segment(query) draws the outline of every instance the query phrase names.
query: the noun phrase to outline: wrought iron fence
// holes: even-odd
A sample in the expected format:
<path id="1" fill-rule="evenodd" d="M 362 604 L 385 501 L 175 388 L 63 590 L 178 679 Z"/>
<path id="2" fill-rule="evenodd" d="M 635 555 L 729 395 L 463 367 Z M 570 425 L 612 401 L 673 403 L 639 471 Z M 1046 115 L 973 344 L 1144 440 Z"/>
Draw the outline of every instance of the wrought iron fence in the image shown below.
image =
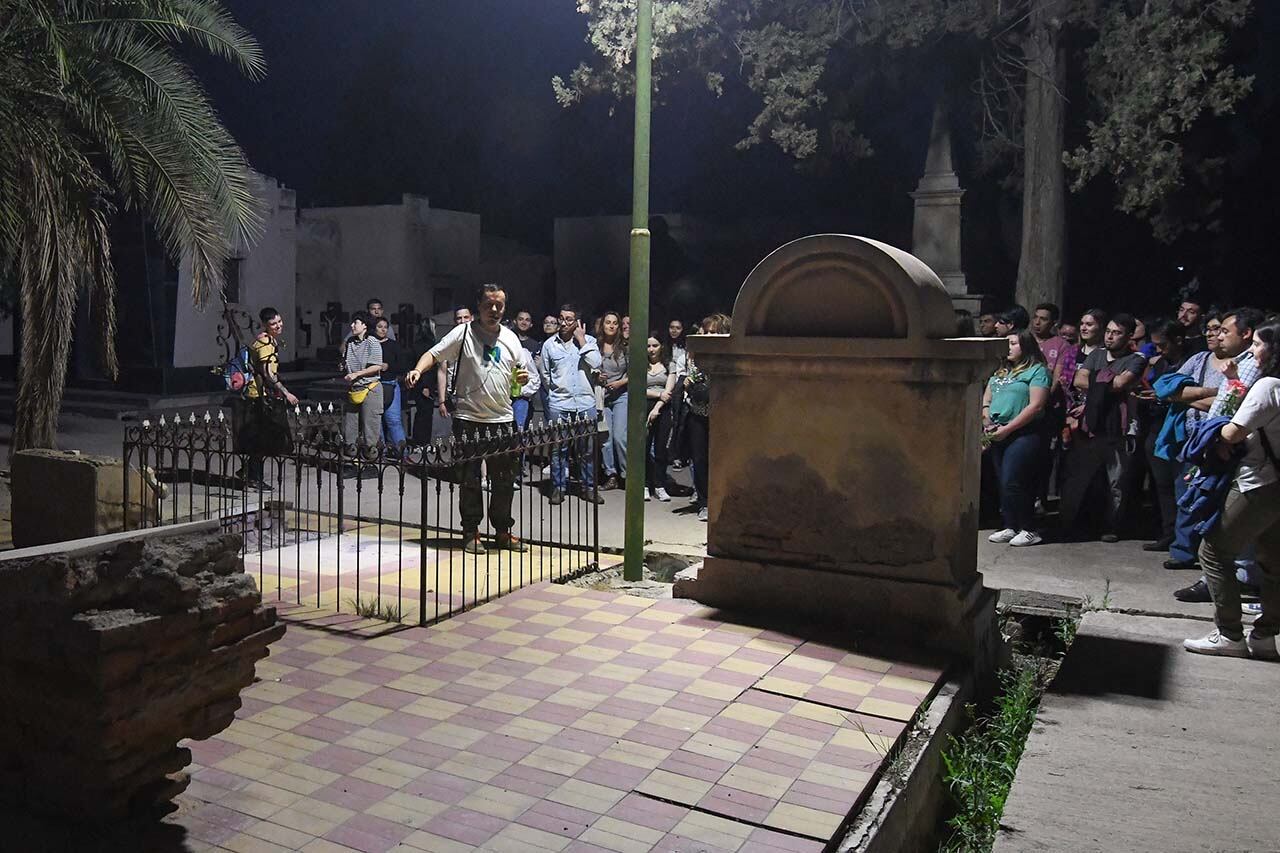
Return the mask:
<path id="1" fill-rule="evenodd" d="M 264 595 L 284 602 L 422 624 L 437 621 L 529 583 L 566 580 L 600 568 L 598 491 L 571 477 L 568 491 L 555 497 L 547 473 L 559 459 L 571 474 L 598 458 L 599 440 L 596 421 L 581 416 L 535 425 L 521 432 L 494 426 L 422 445 L 354 447 L 342 441 L 341 412 L 329 407 L 298 407 L 287 412 L 289 452 L 250 457 L 237 442 L 231 418 L 224 410 L 163 415 L 126 426 L 123 448 L 125 467 L 144 476 L 125 478 L 126 526 L 148 527 L 219 518 L 226 529 L 242 535 L 246 571 L 254 574 Z M 459 502 L 464 496 L 485 510 L 477 541 L 466 542 Z M 489 516 L 496 496 L 500 504 L 511 479 L 511 530 L 494 530 Z M 258 459 L 262 465 L 262 481 L 253 478 Z M 131 497 L 139 482 L 149 494 Z"/>

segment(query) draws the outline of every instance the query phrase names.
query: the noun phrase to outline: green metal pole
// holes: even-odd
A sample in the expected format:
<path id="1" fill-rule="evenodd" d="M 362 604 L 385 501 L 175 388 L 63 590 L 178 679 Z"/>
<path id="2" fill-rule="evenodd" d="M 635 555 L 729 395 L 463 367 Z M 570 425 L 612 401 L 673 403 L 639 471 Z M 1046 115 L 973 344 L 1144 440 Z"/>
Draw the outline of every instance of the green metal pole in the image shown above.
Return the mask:
<path id="1" fill-rule="evenodd" d="M 638 0 L 636 50 L 632 228 L 630 238 L 630 301 L 631 332 L 628 375 L 627 470 L 625 508 L 624 579 L 637 582 L 642 579 L 644 559 L 644 504 L 646 441 L 646 407 L 647 339 L 649 327 L 650 253 L 649 208 L 650 121 L 651 112 L 652 0 Z"/>

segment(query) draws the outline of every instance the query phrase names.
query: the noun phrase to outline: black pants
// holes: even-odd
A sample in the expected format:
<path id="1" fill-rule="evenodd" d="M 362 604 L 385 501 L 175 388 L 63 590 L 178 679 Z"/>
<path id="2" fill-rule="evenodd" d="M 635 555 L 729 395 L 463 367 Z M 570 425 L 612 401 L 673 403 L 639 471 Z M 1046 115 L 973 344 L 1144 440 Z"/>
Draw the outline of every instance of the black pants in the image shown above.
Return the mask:
<path id="1" fill-rule="evenodd" d="M 250 409 L 255 403 L 247 399 L 237 397 L 232 399 L 232 420 L 233 436 L 237 452 L 244 452 L 243 448 L 252 446 L 257 438 L 249 433 L 253 430 Z M 265 460 L 262 455 L 248 455 L 243 474 L 244 478 L 251 481 L 264 481 Z"/>
<path id="2" fill-rule="evenodd" d="M 656 421 L 648 426 L 646 434 L 646 486 L 651 489 L 665 487 L 666 475 L 669 460 L 668 455 L 667 444 L 671 428 L 669 410 L 664 406 Z M 658 400 L 650 399 L 647 406 L 647 413 L 651 413 Z"/>
<path id="3" fill-rule="evenodd" d="M 685 430 L 693 463 L 693 477 L 698 499 L 698 509 L 706 508 L 708 499 L 709 430 L 709 416 L 701 416 L 690 411 L 685 421 Z"/>
<path id="4" fill-rule="evenodd" d="M 1163 459 L 1155 455 L 1155 447 L 1158 430 L 1153 429 L 1148 433 L 1145 445 L 1145 452 L 1155 488 L 1156 497 L 1161 519 L 1161 538 L 1170 540 L 1174 538 L 1177 513 L 1175 494 L 1175 480 L 1179 473 L 1181 467 L 1180 463 Z"/>
<path id="5" fill-rule="evenodd" d="M 421 445 L 431 444 L 432 436 L 432 423 L 436 410 L 432 399 L 415 390 L 414 414 L 411 432 L 411 439 L 414 444 Z"/>
<path id="6" fill-rule="evenodd" d="M 518 457 L 514 454 L 502 454 L 487 457 L 482 464 L 487 467 L 490 484 L 489 521 L 494 530 L 500 533 L 509 532 L 513 526 L 512 507 L 516 466 Z M 484 515 L 483 497 L 481 483 L 481 460 L 461 464 L 460 511 L 463 534 L 476 534 Z M 455 417 L 453 421 L 453 435 L 463 441 L 475 438 L 483 429 L 499 435 L 507 435 L 513 432 L 514 424 L 483 424 L 465 421 Z"/>

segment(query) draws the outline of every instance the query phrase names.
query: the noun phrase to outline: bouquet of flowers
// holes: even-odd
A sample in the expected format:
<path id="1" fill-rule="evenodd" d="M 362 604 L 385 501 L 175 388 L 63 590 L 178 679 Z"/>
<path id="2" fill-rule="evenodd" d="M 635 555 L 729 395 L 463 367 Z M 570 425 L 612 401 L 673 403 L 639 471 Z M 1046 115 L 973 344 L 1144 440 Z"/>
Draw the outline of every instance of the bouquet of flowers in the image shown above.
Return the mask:
<path id="1" fill-rule="evenodd" d="M 1247 386 L 1239 379 L 1229 379 L 1226 386 L 1227 390 L 1222 402 L 1222 407 L 1219 414 L 1228 417 L 1233 416 L 1238 410 L 1249 390 Z"/>

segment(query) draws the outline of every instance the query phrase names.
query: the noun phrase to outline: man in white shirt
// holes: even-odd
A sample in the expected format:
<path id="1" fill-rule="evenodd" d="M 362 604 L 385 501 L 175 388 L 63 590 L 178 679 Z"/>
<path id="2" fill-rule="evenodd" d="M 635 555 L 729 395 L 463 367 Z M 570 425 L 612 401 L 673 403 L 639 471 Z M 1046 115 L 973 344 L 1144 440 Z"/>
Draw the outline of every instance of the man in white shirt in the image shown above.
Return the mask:
<path id="1" fill-rule="evenodd" d="M 453 436 L 462 441 L 475 440 L 482 430 L 509 436 L 514 430 L 511 390 L 513 380 L 522 387 L 530 382 L 530 372 L 524 368 L 523 348 L 516 334 L 501 324 L 506 306 L 506 294 L 498 284 L 483 284 L 478 292 L 476 319 L 470 323 L 460 324 L 420 358 L 405 380 L 413 388 L 425 373 L 440 361 L 456 365 Z M 488 519 L 497 532 L 495 547 L 506 550 L 525 551 L 529 548 L 512 533 L 514 522 L 511 512 L 517 454 L 501 454 L 485 458 L 491 485 Z M 478 533 L 483 514 L 480 460 L 465 463 L 460 492 L 460 511 L 466 552 L 479 554 L 486 550 Z"/>

